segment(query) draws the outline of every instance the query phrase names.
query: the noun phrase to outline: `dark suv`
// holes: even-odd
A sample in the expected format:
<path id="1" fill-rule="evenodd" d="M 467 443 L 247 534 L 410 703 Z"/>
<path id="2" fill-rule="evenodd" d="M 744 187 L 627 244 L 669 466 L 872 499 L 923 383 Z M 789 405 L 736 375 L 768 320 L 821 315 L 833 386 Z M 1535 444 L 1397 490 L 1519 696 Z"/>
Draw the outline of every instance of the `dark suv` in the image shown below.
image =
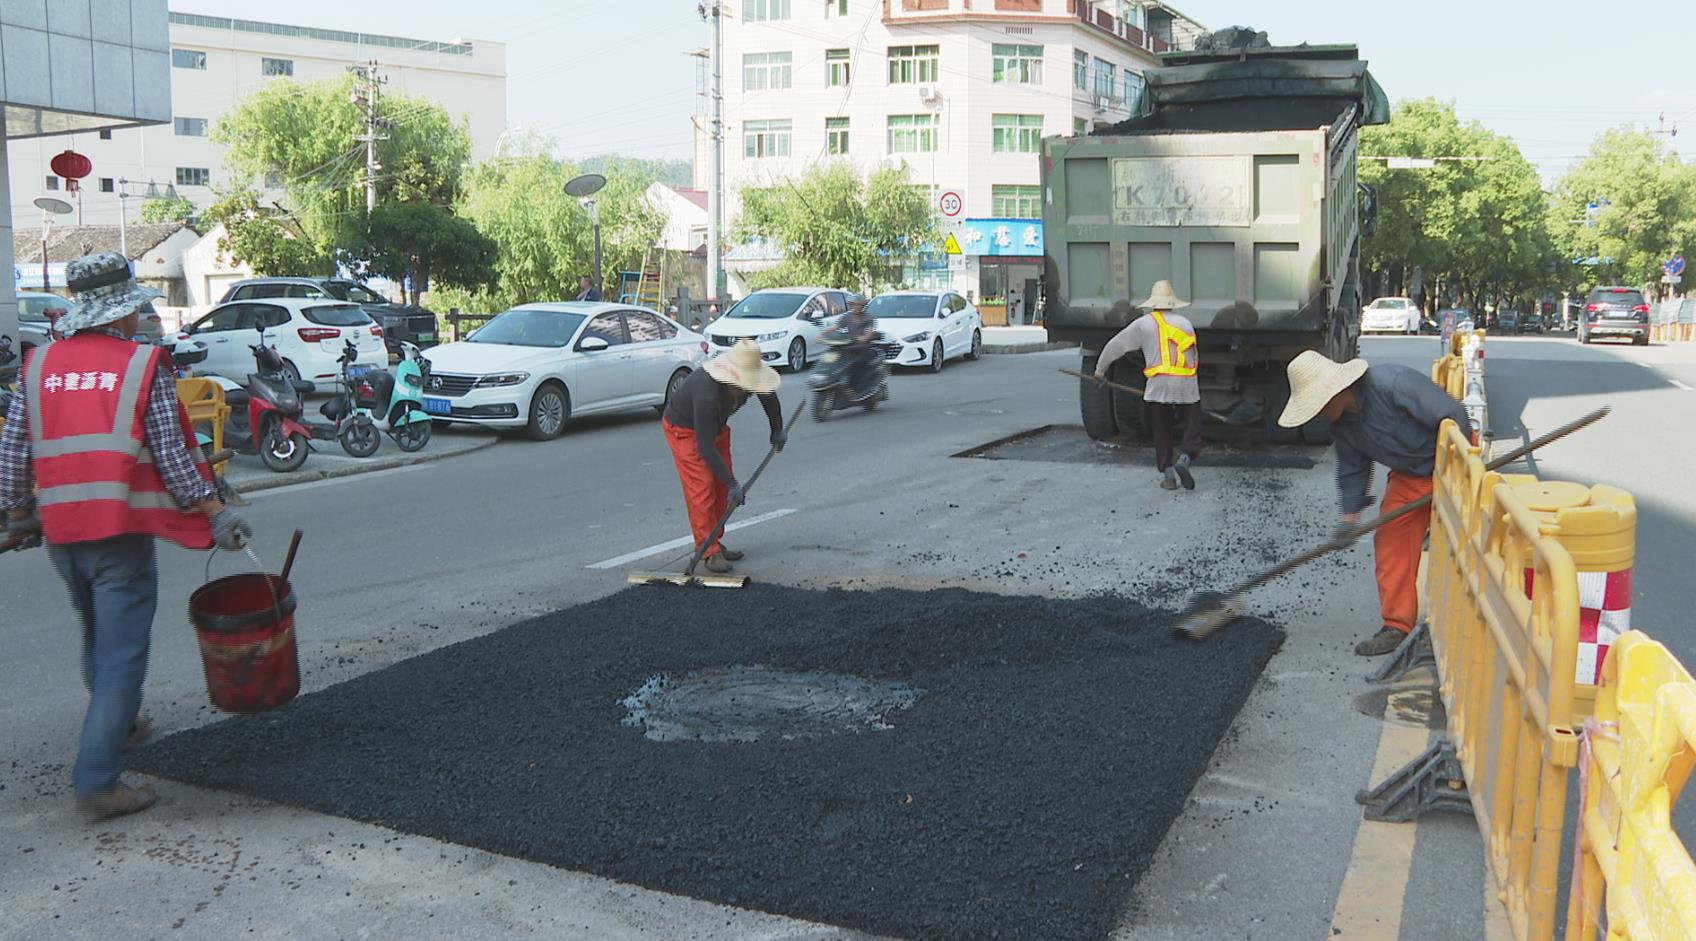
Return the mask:
<path id="1" fill-rule="evenodd" d="M 1610 337 L 1631 339 L 1635 345 L 1648 345 L 1650 341 L 1649 307 L 1642 293 L 1633 287 L 1596 287 L 1589 293 L 1578 324 L 1577 335 L 1579 342 L 1587 344 L 1596 339 Z"/>
<path id="2" fill-rule="evenodd" d="M 270 277 L 238 281 L 229 288 L 219 303 L 282 297 L 330 299 L 357 304 L 366 314 L 383 327 L 385 345 L 391 353 L 399 353 L 402 340 L 426 348 L 437 344 L 438 327 L 435 315 L 422 307 L 395 305 L 356 281 L 336 278 Z"/>

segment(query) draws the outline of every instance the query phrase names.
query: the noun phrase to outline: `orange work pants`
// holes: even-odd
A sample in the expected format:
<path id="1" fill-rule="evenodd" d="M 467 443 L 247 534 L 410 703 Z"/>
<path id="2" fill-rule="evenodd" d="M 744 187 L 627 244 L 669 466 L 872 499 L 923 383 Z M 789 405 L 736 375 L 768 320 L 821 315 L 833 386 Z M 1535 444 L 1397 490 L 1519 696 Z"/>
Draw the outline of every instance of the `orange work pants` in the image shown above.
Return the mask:
<path id="1" fill-rule="evenodd" d="M 1424 538 L 1429 526 L 1431 510 L 1428 505 L 1375 530 L 1374 547 L 1376 574 L 1383 625 L 1408 634 L 1416 623 L 1419 604 L 1417 579 Z M 1390 470 L 1380 512 L 1386 514 L 1421 497 L 1431 496 L 1433 488 L 1432 478 L 1415 476 Z"/>
<path id="2" fill-rule="evenodd" d="M 728 486 L 717 479 L 699 453 L 696 433 L 692 430 L 678 427 L 667 421 L 661 421 L 681 484 L 694 541 L 697 547 L 710 536 L 728 508 Z M 730 430 L 727 424 L 716 436 L 715 446 L 727 469 L 732 467 Z M 716 540 L 703 554 L 703 558 L 718 552 L 721 547 Z"/>

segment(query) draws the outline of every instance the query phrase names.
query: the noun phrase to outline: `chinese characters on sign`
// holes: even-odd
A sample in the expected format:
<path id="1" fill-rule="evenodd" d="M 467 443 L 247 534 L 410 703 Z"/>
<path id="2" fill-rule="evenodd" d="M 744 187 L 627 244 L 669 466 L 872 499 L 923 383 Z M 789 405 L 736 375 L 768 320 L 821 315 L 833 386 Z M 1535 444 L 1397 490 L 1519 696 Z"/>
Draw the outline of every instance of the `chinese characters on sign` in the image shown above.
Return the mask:
<path id="1" fill-rule="evenodd" d="M 1012 256 L 1041 256 L 1043 252 L 1042 228 L 1040 219 L 964 219 L 958 241 L 965 255 Z"/>
<path id="2" fill-rule="evenodd" d="M 73 372 L 62 374 L 50 374 L 42 380 L 43 389 L 50 394 L 62 391 L 88 391 L 97 390 L 109 392 L 116 389 L 120 377 L 114 372 L 87 372 L 79 373 Z"/>

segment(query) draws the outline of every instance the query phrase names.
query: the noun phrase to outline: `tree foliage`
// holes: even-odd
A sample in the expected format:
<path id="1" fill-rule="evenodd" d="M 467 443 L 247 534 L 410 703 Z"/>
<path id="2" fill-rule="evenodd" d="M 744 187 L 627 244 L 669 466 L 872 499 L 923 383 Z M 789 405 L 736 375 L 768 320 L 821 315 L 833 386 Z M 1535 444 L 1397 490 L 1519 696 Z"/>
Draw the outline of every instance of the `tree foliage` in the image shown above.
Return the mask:
<path id="1" fill-rule="evenodd" d="M 1557 181 L 1549 222 L 1564 259 L 1584 270 L 1581 280 L 1590 284 L 1605 283 L 1641 284 L 1659 282 L 1661 263 L 1696 238 L 1696 166 L 1683 164 L 1655 133 L 1622 127 L 1598 135 L 1588 156 Z"/>
<path id="2" fill-rule="evenodd" d="M 336 272 L 337 258 L 335 254 L 301 232 L 299 225 L 280 207 L 261 203 L 255 191 L 244 188 L 223 196 L 206 210 L 204 217 L 209 223 L 224 225 L 225 231 L 218 243 L 219 252 L 235 261 L 248 263 L 258 275 L 330 276 Z"/>
<path id="3" fill-rule="evenodd" d="M 189 220 L 196 215 L 197 207 L 193 201 L 180 195 L 169 198 L 152 198 L 144 200 L 139 206 L 138 218 L 141 223 L 163 223 Z"/>
<path id="4" fill-rule="evenodd" d="M 891 261 L 914 254 L 918 246 L 937 235 L 926 192 L 908 183 L 904 169 L 882 168 L 863 180 L 852 167 L 841 162 L 814 168 L 801 178 L 768 189 L 745 191 L 743 213 L 739 228 L 742 236 L 762 238 L 782 247 L 787 257 L 775 267 L 749 279 L 756 287 L 783 284 L 818 284 L 857 290 L 892 284 Z"/>
<path id="5" fill-rule="evenodd" d="M 409 303 L 418 304 L 420 285 L 438 280 L 467 290 L 487 287 L 494 279 L 498 254 L 495 243 L 468 221 L 444 207 L 418 200 L 380 204 L 371 217 L 370 234 L 371 254 L 367 270 L 401 284 L 409 274 L 413 280 Z"/>

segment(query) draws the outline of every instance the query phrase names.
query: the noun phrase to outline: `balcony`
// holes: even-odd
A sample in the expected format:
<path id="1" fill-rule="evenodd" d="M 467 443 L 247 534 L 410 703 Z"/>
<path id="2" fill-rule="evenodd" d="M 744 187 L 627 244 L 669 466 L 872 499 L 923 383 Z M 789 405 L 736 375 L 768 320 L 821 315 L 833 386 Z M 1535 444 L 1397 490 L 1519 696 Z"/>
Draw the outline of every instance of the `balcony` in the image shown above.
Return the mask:
<path id="1" fill-rule="evenodd" d="M 1090 0 L 1070 0 L 1071 13 L 1090 27 L 1150 53 L 1159 53 L 1172 50 L 1173 45 L 1159 36 L 1153 35 L 1125 21 L 1098 7 Z"/>

